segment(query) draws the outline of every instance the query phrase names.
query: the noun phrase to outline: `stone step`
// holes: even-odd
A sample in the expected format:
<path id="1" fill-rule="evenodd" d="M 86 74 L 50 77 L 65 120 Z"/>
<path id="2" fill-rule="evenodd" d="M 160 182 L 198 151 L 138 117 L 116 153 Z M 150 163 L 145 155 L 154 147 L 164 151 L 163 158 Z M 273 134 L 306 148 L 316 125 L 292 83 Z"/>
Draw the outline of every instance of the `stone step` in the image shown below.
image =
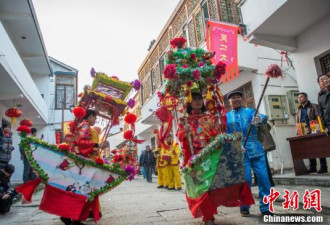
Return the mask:
<path id="1" fill-rule="evenodd" d="M 287 173 L 289 174 L 277 175 L 273 175 L 273 179 L 275 184 L 278 185 L 298 185 L 311 186 L 326 187 L 330 187 L 330 173 L 320 174 L 310 174 L 297 176 L 296 177 L 294 173 Z"/>

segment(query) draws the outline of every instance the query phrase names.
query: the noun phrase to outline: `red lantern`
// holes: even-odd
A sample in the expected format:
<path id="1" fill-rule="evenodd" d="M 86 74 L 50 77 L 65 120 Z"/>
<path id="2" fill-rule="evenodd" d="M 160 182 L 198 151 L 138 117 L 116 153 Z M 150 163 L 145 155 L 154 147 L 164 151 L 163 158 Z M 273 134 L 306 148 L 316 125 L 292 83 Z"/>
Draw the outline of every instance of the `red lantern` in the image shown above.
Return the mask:
<path id="1" fill-rule="evenodd" d="M 6 110 L 5 115 L 11 118 L 11 123 L 13 126 L 16 122 L 17 118 L 21 116 L 22 114 L 22 112 L 18 109 L 15 107 L 11 108 L 10 108 Z"/>
<path id="2" fill-rule="evenodd" d="M 24 125 L 28 127 L 34 126 L 33 125 L 33 121 L 29 119 L 24 119 L 20 121 L 20 125 L 24 126 Z"/>

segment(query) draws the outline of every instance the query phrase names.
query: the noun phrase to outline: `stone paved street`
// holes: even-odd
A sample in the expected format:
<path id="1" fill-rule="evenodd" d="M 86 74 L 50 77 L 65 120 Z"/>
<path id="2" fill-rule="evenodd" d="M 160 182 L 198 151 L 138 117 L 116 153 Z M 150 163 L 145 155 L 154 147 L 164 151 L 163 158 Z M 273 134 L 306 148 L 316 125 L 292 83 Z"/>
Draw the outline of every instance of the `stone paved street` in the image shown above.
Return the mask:
<path id="1" fill-rule="evenodd" d="M 170 191 L 156 188 L 156 176 L 152 184 L 146 182 L 141 176 L 137 176 L 135 180 L 131 182 L 126 182 L 107 194 L 101 197 L 101 202 L 103 217 L 98 224 L 103 225 L 146 224 L 152 224 L 163 225 L 167 224 L 180 225 L 178 224 L 187 225 L 192 224 L 196 225 L 203 224 L 200 219 L 193 219 L 187 207 L 183 191 Z M 18 224 L 27 225 L 58 225 L 62 224 L 59 220 L 57 216 L 47 214 L 39 210 L 38 207 L 42 192 L 38 192 L 34 197 L 33 203 L 29 205 L 23 205 L 19 202 L 14 205 L 10 213 L 0 217 L 0 225 L 9 224 L 14 225 Z M 240 216 L 238 208 L 232 208 L 218 207 L 219 215 L 216 216 L 216 224 L 239 224 L 252 225 L 260 223 L 258 206 L 254 205 L 251 209 L 252 216 L 248 218 L 244 218 Z M 285 213 L 280 205 L 275 205 L 275 212 Z M 307 212 L 299 209 L 297 213 L 305 213 Z M 94 224 L 91 220 L 85 224 Z"/>

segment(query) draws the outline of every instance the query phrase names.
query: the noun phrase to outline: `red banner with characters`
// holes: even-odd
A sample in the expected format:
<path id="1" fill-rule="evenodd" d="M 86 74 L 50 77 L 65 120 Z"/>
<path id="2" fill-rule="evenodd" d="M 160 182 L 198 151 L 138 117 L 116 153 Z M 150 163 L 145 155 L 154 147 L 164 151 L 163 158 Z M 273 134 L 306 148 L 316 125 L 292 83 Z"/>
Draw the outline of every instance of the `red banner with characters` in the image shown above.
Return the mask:
<path id="1" fill-rule="evenodd" d="M 220 60 L 227 65 L 226 70 L 226 74 L 222 78 L 222 82 L 224 83 L 228 81 L 233 80 L 239 74 L 237 54 L 237 35 L 239 27 L 235 25 L 230 25 L 225 23 L 210 21 L 210 19 L 207 23 L 206 39 L 208 51 L 215 52 L 215 55 L 212 60 L 212 63 L 217 64 Z"/>

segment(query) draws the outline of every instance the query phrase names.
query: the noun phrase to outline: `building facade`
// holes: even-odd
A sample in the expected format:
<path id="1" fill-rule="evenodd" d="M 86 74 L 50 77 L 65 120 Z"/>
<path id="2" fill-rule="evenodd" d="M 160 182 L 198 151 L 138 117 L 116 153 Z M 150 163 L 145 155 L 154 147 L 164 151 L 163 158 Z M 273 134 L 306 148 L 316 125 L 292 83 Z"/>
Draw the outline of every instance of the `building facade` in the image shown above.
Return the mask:
<path id="1" fill-rule="evenodd" d="M 289 148 L 286 138 L 295 135 L 295 131 L 294 110 L 289 110 L 295 107 L 296 102 L 291 99 L 298 91 L 298 86 L 294 71 L 291 62 L 292 60 L 290 54 L 288 56 L 291 61 L 288 64 L 282 57 L 281 51 L 274 49 L 248 43 L 243 33 L 238 35 L 238 53 L 239 77 L 232 81 L 219 85 L 224 95 L 232 91 L 238 89 L 244 93 L 245 105 L 254 108 L 257 104 L 266 79 L 264 73 L 268 65 L 272 63 L 282 64 L 285 77 L 281 80 L 271 80 L 264 99 L 262 101 L 260 112 L 267 115 L 273 128 L 271 131 L 277 145 L 277 149 L 267 155 L 272 168 L 277 171 L 281 171 L 292 168 L 291 154 Z M 152 145 L 154 141 L 152 130 L 159 127 L 159 122 L 152 113 L 158 108 L 157 103 L 158 102 L 157 91 L 163 87 L 164 81 L 163 71 L 165 67 L 165 54 L 170 48 L 170 40 L 175 37 L 185 36 L 189 47 L 206 49 L 205 34 L 205 28 L 206 20 L 209 19 L 238 25 L 242 23 L 242 19 L 240 10 L 237 6 L 240 1 L 228 0 L 182 0 L 178 4 L 138 70 L 139 79 L 142 83 L 142 88 L 140 94 L 142 109 L 141 128 L 138 133 L 139 137 L 147 140 L 142 146 L 143 149 L 146 145 Z"/>
<path id="2" fill-rule="evenodd" d="M 10 119 L 4 114 L 7 109 L 15 106 L 22 111 L 22 115 L 15 124 L 12 125 L 14 151 L 12 153 L 12 157 L 10 163 L 14 164 L 16 168 L 12 178 L 12 182 L 22 182 L 23 166 L 19 149 L 20 138 L 16 130 L 19 125 L 20 120 L 28 118 L 34 122 L 33 127 L 38 129 L 38 138 L 42 138 L 49 143 L 54 143 L 55 137 L 55 130 L 59 128 L 61 120 L 55 109 L 56 105 L 55 100 L 57 96 L 61 95 L 60 90 L 55 92 L 57 81 L 63 75 L 57 71 L 66 72 L 70 69 L 76 74 L 74 76 L 77 80 L 77 70 L 63 64 L 58 66 L 59 61 L 49 58 L 45 47 L 41 31 L 39 27 L 32 1 L 28 0 L 18 1 L 4 0 L 0 2 L 0 73 L 0 120 L 4 123 L 10 122 Z M 66 109 L 64 120 L 68 120 L 72 118 Z M 70 100 L 66 105 L 72 104 Z M 76 91 L 73 96 L 76 98 Z M 73 89 L 76 89 L 76 85 Z"/>
<path id="3" fill-rule="evenodd" d="M 315 1 L 311 0 L 282 0 L 274 1 L 252 0 L 242 0 L 239 5 L 241 9 L 243 22 L 247 29 L 247 33 L 246 37 L 248 42 L 289 52 L 293 60 L 293 66 L 295 69 L 297 84 L 299 91 L 307 93 L 312 103 L 317 103 L 318 93 L 320 89 L 317 81 L 317 77 L 322 74 L 328 74 L 330 70 L 330 28 L 330 1 L 324 0 Z"/>

